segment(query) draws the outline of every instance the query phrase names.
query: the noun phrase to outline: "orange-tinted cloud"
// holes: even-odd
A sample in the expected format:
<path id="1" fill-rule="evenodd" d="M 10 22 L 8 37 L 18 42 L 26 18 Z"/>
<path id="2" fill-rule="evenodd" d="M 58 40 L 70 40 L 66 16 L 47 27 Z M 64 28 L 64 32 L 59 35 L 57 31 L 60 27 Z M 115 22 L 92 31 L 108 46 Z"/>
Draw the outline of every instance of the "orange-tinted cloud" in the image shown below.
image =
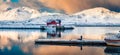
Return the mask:
<path id="1" fill-rule="evenodd" d="M 59 10 L 62 10 L 66 12 L 67 13 L 73 13 L 86 9 L 96 7 L 104 7 L 110 9 L 114 9 L 114 11 L 116 7 L 119 8 L 120 6 L 120 0 L 38 0 L 44 4 L 42 5 L 46 5 L 45 6 Z"/>
<path id="2" fill-rule="evenodd" d="M 4 10 L 5 8 L 9 6 L 12 7 L 18 7 L 25 6 L 39 10 L 40 9 L 45 7 L 49 8 L 47 7 L 52 8 L 53 8 L 53 11 L 55 9 L 59 11 L 61 11 L 61 10 L 66 12 L 64 13 L 72 14 L 70 13 L 74 13 L 87 9 L 97 7 L 104 7 L 114 11 L 120 11 L 120 0 L 20 0 L 20 2 L 18 3 L 5 3 L 1 1 L 0 2 L 0 10 Z"/>
<path id="3" fill-rule="evenodd" d="M 86 5 L 90 3 L 88 2 L 87 2 L 84 0 L 50 0 L 52 1 L 46 0 L 40 0 L 45 6 L 56 9 L 61 10 L 62 10 L 68 13 L 72 13 L 77 11 L 82 10 L 85 8 L 88 8 L 92 6 L 90 6 Z M 81 8 L 80 9 L 80 7 L 81 7 Z"/>

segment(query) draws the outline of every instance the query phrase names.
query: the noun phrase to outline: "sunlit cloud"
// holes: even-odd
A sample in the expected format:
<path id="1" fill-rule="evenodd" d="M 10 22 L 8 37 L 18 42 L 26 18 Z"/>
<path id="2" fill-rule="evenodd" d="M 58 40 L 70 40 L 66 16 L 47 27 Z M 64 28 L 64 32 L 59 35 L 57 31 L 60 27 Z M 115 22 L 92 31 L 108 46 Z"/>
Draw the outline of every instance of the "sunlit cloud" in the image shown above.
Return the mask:
<path id="1" fill-rule="evenodd" d="M 120 3 L 119 5 L 120 1 L 120 0 L 38 0 L 44 4 L 42 5 L 46 5 L 45 6 L 59 10 L 62 10 L 66 12 L 67 13 L 73 13 L 84 10 L 89 8 L 100 7 L 104 7 L 114 11 L 120 11 L 119 8 L 120 10 Z"/>
<path id="2" fill-rule="evenodd" d="M 110 9 L 110 10 L 119 12 L 120 10 L 120 0 L 19 0 L 18 3 L 14 3 L 11 1 L 4 2 L 1 0 L 0 3 L 0 10 L 2 6 L 2 9 L 5 9 L 7 7 L 5 6 L 14 7 L 19 7 L 24 6 L 32 8 L 39 10 L 41 9 L 53 11 L 53 10 L 57 11 L 55 10 L 59 11 L 63 11 L 68 14 L 70 14 L 82 11 L 86 9 L 97 7 L 104 7 Z"/>

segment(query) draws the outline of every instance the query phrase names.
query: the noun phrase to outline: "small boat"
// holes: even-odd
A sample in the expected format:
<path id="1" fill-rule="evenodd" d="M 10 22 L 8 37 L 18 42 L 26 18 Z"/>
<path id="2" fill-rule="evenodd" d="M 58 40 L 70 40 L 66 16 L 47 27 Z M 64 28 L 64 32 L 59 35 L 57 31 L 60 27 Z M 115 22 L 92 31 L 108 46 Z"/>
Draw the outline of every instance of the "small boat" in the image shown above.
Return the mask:
<path id="1" fill-rule="evenodd" d="M 116 33 L 118 34 L 107 35 L 104 40 L 105 40 L 108 45 L 116 46 L 120 46 L 120 33 Z"/>

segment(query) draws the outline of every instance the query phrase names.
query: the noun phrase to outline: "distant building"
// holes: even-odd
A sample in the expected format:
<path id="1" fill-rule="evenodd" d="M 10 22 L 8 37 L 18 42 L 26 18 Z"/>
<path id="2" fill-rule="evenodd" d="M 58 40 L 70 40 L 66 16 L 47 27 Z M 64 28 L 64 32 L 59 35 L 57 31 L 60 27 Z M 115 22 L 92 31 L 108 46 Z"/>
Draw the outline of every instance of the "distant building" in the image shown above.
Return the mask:
<path id="1" fill-rule="evenodd" d="M 61 20 L 58 19 L 54 20 L 50 19 L 52 20 L 48 20 L 47 22 L 47 26 L 61 26 Z"/>

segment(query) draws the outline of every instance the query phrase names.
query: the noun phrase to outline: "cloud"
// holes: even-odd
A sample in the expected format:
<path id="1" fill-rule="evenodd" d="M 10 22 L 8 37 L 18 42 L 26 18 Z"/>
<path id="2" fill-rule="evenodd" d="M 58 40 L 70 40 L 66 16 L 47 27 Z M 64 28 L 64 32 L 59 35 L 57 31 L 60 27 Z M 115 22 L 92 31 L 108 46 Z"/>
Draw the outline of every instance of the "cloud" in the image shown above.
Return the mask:
<path id="1" fill-rule="evenodd" d="M 91 6 L 86 5 L 89 3 L 84 0 L 78 1 L 80 0 L 63 0 L 65 1 L 61 0 L 50 0 L 52 1 L 46 0 L 40 0 L 45 6 L 59 10 L 62 10 L 68 13 L 72 13 L 83 9 L 85 8 L 89 8 Z M 82 2 L 82 3 L 81 4 L 81 2 Z"/>
<path id="2" fill-rule="evenodd" d="M 7 10 L 5 9 L 9 7 L 9 5 L 7 4 L 1 4 L 0 7 L 0 11 Z"/>
<path id="3" fill-rule="evenodd" d="M 85 9 L 97 7 L 104 7 L 114 11 L 119 11 L 120 7 L 120 0 L 38 0 L 42 3 L 44 4 L 42 5 L 46 5 L 45 6 L 59 10 L 62 10 L 66 12 L 67 13 L 73 13 L 84 10 Z"/>
<path id="4" fill-rule="evenodd" d="M 20 2 L 13 2 L 9 0 L 9 1 L 10 2 L 6 1 L 7 2 L 0 0 L 0 11 L 4 11 L 5 10 L 9 7 L 13 8 L 20 7 L 24 7 L 22 6 L 27 7 L 29 7 L 33 9 L 40 10 L 40 12 L 47 12 L 45 11 L 50 12 L 56 12 L 65 13 L 63 11 L 59 10 L 51 9 L 47 7 L 43 6 L 43 5 L 40 1 L 36 0 L 17 0 Z"/>
<path id="5" fill-rule="evenodd" d="M 0 0 L 0 8 L 1 6 L 0 10 L 3 9 L 5 8 L 3 7 L 8 7 L 8 6 L 12 7 L 16 7 L 25 6 L 39 10 L 42 9 L 42 11 L 46 11 L 47 10 L 51 12 L 52 10 L 52 12 L 56 12 L 57 9 L 57 12 L 61 12 L 64 13 L 64 12 L 68 14 L 76 13 L 77 12 L 87 9 L 97 7 L 104 7 L 110 9 L 110 10 L 120 12 L 120 0 L 19 0 L 19 3 L 3 3 L 2 0 Z"/>
<path id="6" fill-rule="evenodd" d="M 37 9 L 39 9 L 43 7 L 43 6 L 39 1 L 35 0 L 19 0 L 19 2 L 14 2 L 13 4 L 12 0 L 8 2 L 6 1 L 7 2 L 0 0 L 0 7 L 3 7 L 1 8 L 0 9 L 5 9 L 7 7 L 5 6 L 10 7 L 14 7 L 12 8 L 18 7 L 22 7 L 23 6 L 32 8 Z"/>

